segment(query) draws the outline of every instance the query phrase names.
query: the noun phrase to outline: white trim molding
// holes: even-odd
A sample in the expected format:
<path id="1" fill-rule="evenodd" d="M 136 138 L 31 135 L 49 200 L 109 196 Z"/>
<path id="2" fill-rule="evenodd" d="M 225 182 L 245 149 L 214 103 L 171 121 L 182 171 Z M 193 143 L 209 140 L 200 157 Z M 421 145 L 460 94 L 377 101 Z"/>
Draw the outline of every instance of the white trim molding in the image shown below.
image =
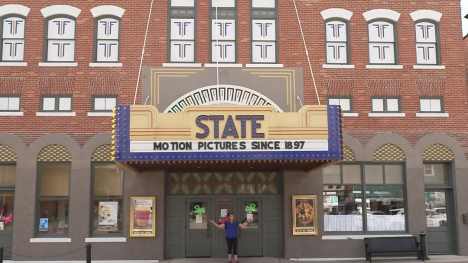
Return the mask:
<path id="1" fill-rule="evenodd" d="M 324 235 L 323 237 L 322 235 L 322 240 L 361 240 L 365 238 L 378 237 L 407 237 L 412 235 Z"/>
<path id="2" fill-rule="evenodd" d="M 46 18 L 55 15 L 68 15 L 77 18 L 81 12 L 81 10 L 75 7 L 67 5 L 52 5 L 54 6 L 49 6 L 45 8 L 41 9 L 41 12 L 45 19 Z"/>
<path id="3" fill-rule="evenodd" d="M 0 17 L 11 14 L 17 14 L 21 15 L 25 17 L 29 14 L 30 8 L 27 7 L 22 5 L 13 4 L 10 4 L 6 5 L 0 6 Z"/>
<path id="4" fill-rule="evenodd" d="M 0 62 L 0 67 L 3 66 L 17 67 L 18 66 L 27 66 L 27 62 L 15 62 L 11 61 L 13 62 Z"/>
<path id="5" fill-rule="evenodd" d="M 94 243 L 92 242 L 99 243 L 111 243 L 126 242 L 126 238 L 124 237 L 107 237 L 102 238 L 85 238 L 85 243 Z"/>
<path id="6" fill-rule="evenodd" d="M 345 9 L 339 8 L 329 8 L 331 9 L 323 10 L 321 13 L 322 16 L 324 20 L 326 20 L 332 18 L 341 18 L 349 21 L 351 18 L 353 14 L 354 13 L 350 11 Z"/>
<path id="7" fill-rule="evenodd" d="M 343 116 L 346 117 L 358 117 L 359 115 L 359 113 L 354 113 L 350 112 L 346 113 L 347 112 L 343 113 Z"/>
<path id="8" fill-rule="evenodd" d="M 0 112 L 0 116 L 24 116 L 24 112 Z"/>
<path id="9" fill-rule="evenodd" d="M 204 67 L 209 68 L 216 68 L 217 66 L 221 68 L 240 68 L 244 65 L 242 64 L 234 64 L 222 63 L 216 64 L 218 63 L 206 63 L 205 62 Z"/>
<path id="10" fill-rule="evenodd" d="M 69 243 L 71 242 L 71 238 L 31 238 L 30 241 L 30 243 Z"/>
<path id="11" fill-rule="evenodd" d="M 108 117 L 113 116 L 113 112 L 89 112 L 88 111 L 87 116 L 102 117 Z"/>
<path id="12" fill-rule="evenodd" d="M 449 117 L 449 113 L 416 113 L 416 117 Z"/>
<path id="13" fill-rule="evenodd" d="M 414 12 L 413 12 L 410 14 L 413 20 L 416 21 L 423 19 L 429 19 L 438 22 L 440 22 L 442 15 L 442 13 L 436 11 L 430 10 L 419 10 Z"/>
<path id="14" fill-rule="evenodd" d="M 354 69 L 355 67 L 355 65 L 338 64 L 323 64 L 323 68 L 341 69 Z"/>
<path id="15" fill-rule="evenodd" d="M 43 67 L 77 67 L 78 65 L 78 63 L 72 63 L 74 62 L 68 63 L 60 62 L 39 62 L 38 66 Z"/>
<path id="16" fill-rule="evenodd" d="M 366 65 L 366 68 L 369 69 L 403 69 L 403 65 Z"/>
<path id="17" fill-rule="evenodd" d="M 103 6 L 98 6 L 93 8 L 90 10 L 94 18 L 99 17 L 105 15 L 110 15 L 115 16 L 121 18 L 123 15 L 125 11 L 126 10 L 117 6 L 109 5 L 101 5 Z"/>
<path id="18" fill-rule="evenodd" d="M 124 65 L 121 63 L 89 63 L 89 66 L 92 67 L 121 67 Z"/>
<path id="19" fill-rule="evenodd" d="M 165 67 L 184 67 L 193 68 L 197 68 L 201 67 L 201 63 L 163 63 L 162 66 Z"/>
<path id="20" fill-rule="evenodd" d="M 371 117 L 404 117 L 407 115 L 404 113 L 369 113 L 368 116 Z"/>
<path id="21" fill-rule="evenodd" d="M 446 68 L 445 65 L 413 65 L 413 69 L 429 69 L 444 70 Z"/>
<path id="22" fill-rule="evenodd" d="M 280 68 L 284 67 L 283 64 L 246 64 L 246 67 L 255 68 Z"/>
<path id="23" fill-rule="evenodd" d="M 72 117 L 76 116 L 76 112 L 36 112 L 36 116 L 72 116 Z"/>
<path id="24" fill-rule="evenodd" d="M 363 13 L 363 15 L 366 21 L 369 21 L 380 18 L 384 18 L 389 19 L 395 22 L 398 22 L 399 19 L 401 14 L 395 11 L 387 9 L 374 9 Z"/>

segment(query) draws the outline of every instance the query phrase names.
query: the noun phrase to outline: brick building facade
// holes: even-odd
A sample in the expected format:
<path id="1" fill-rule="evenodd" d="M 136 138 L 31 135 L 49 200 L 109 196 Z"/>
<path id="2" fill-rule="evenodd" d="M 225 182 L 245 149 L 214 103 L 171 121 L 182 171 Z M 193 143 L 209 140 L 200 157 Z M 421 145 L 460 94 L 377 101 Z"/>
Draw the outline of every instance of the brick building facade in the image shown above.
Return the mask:
<path id="1" fill-rule="evenodd" d="M 283 170 L 283 178 L 296 177 L 297 181 L 281 181 L 282 211 L 291 211 L 291 194 L 317 194 L 319 218 L 363 213 L 361 229 L 344 229 L 319 222 L 319 236 L 299 237 L 290 235 L 291 218 L 287 212 L 281 222 L 286 229 L 279 237 L 277 253 L 267 254 L 265 246 L 261 255 L 295 258 L 363 257 L 362 236 L 378 234 L 416 235 L 422 231 L 428 232 L 429 252 L 467 255 L 467 228 L 461 216 L 468 211 L 466 201 L 468 137 L 466 118 L 468 114 L 465 57 L 459 56 L 461 23 L 459 1 L 396 1 L 385 3 L 357 0 L 350 1 L 218 0 L 218 19 L 214 0 L 155 0 L 147 29 L 151 1 L 147 0 L 135 4 L 127 1 L 40 1 L 18 0 L 0 6 L 2 48 L 0 68 L 0 109 L 0 166 L 5 177 L 14 170 L 16 185 L 3 184 L 3 198 L 14 196 L 14 217 L 12 230 L 2 241 L 13 250 L 15 260 L 32 260 L 21 256 L 44 257 L 54 253 L 48 250 L 72 251 L 84 247 L 85 242 L 105 242 L 94 244 L 96 259 L 152 260 L 187 256 L 167 245 L 170 239 L 166 215 L 169 179 L 163 171 L 136 176 L 125 170 L 125 183 L 119 194 L 112 194 L 109 200 L 120 200 L 119 228 L 103 235 L 94 229 L 93 205 L 96 165 L 109 164 L 109 157 L 98 158 L 99 150 L 110 154 L 110 128 L 113 105 L 133 105 L 136 87 L 136 104 L 154 105 L 160 112 L 178 112 L 187 104 L 193 92 L 200 91 L 200 104 L 216 104 L 205 97 L 217 83 L 216 50 L 220 46 L 219 83 L 225 88 L 237 88 L 242 94 L 255 92 L 269 104 L 284 112 L 297 112 L 302 105 L 341 104 L 344 110 L 346 157 L 339 173 L 342 178 L 346 165 L 359 165 L 360 181 L 349 184 L 365 187 L 366 173 L 381 173 L 366 167 L 374 165 L 386 171 L 387 166 L 395 166 L 401 178 L 391 183 L 392 190 L 381 188 L 373 193 L 389 192 L 386 202 L 370 196 L 373 190 L 369 190 L 367 204 L 360 190 L 344 190 L 345 181 L 326 179 L 337 169 L 310 174 Z M 149 239 L 131 238 L 127 235 L 131 195 L 157 196 L 157 237 Z M 69 193 L 45 195 L 44 208 L 40 204 L 43 167 L 54 163 L 69 164 Z M 64 234 L 46 233 L 38 227 L 41 218 L 53 218 L 40 213 L 47 211 L 50 197 L 58 208 L 66 199 L 66 230 Z M 397 212 L 404 225 L 391 229 L 370 228 L 373 212 L 394 216 Z M 445 219 L 429 225 L 427 219 L 440 207 L 446 208 Z M 295 9 L 296 4 L 314 76 L 311 74 Z M 350 195 L 356 198 L 351 212 L 339 208 Z M 140 81 L 137 86 L 141 56 L 146 30 L 147 37 Z M 77 260 L 83 256 L 80 252 L 60 257 L 56 260 Z M 431 208 L 431 198 L 446 202 Z M 444 228 L 443 234 L 434 234 L 431 229 Z M 348 250 L 336 251 L 337 246 L 347 246 Z M 440 179 L 431 182 L 430 175 Z M 233 99 L 232 104 L 244 104 Z"/>

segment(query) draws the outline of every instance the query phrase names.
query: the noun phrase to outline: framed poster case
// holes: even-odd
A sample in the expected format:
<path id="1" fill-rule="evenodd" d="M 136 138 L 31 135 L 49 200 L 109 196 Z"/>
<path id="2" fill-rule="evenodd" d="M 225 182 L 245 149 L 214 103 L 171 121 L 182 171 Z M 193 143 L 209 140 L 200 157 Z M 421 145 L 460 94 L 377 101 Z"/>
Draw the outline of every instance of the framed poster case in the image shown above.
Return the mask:
<path id="1" fill-rule="evenodd" d="M 156 197 L 131 197 L 131 203 L 130 226 L 130 237 L 156 237 L 156 227 L 155 229 L 156 221 Z"/>
<path id="2" fill-rule="evenodd" d="M 293 235 L 318 235 L 317 218 L 317 199 L 316 195 L 293 195 L 292 198 Z"/>

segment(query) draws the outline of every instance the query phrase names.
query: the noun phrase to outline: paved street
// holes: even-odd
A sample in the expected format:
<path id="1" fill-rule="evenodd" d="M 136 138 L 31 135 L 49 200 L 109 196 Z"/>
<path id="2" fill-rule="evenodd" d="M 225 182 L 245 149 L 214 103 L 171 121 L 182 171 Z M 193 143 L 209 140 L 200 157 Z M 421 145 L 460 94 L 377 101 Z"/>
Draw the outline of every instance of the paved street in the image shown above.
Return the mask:
<path id="1" fill-rule="evenodd" d="M 304 262 L 323 262 L 346 263 L 365 263 L 365 260 L 325 260 L 318 260 L 304 261 L 306 260 L 296 261 L 274 258 L 240 258 L 239 261 L 241 263 L 281 263 Z M 199 258 L 201 259 L 182 259 L 166 260 L 161 262 L 168 263 L 228 263 L 228 259 Z M 431 256 L 428 262 L 433 263 L 449 263 L 451 262 L 468 263 L 468 257 L 452 256 Z M 422 262 L 412 258 L 377 258 L 379 257 L 373 259 L 373 262 L 380 263 L 391 263 L 414 262 Z"/>

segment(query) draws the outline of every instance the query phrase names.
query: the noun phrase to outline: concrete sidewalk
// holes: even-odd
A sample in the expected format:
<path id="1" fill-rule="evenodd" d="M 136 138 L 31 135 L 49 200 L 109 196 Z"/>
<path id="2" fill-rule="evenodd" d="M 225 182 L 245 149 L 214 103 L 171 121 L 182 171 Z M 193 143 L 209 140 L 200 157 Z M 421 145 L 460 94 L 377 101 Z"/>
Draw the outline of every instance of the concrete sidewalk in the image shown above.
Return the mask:
<path id="1" fill-rule="evenodd" d="M 327 259 L 314 259 L 309 261 L 303 260 L 298 261 L 294 260 L 289 260 L 278 258 L 239 258 L 239 263 L 282 263 L 305 262 L 321 262 L 344 263 L 366 263 L 366 261 L 362 259 L 358 259 L 354 260 L 348 259 L 343 260 L 335 259 L 331 260 Z M 180 259 L 166 260 L 161 262 L 168 263 L 228 263 L 228 259 L 212 258 L 193 258 L 189 259 Z M 450 255 L 448 256 L 430 256 L 430 260 L 425 262 L 432 263 L 449 263 L 453 262 L 464 263 L 468 263 L 468 257 L 454 256 Z M 412 258 L 407 257 L 403 258 L 381 258 L 377 257 L 373 258 L 373 262 L 378 263 L 398 263 L 423 262 Z"/>

